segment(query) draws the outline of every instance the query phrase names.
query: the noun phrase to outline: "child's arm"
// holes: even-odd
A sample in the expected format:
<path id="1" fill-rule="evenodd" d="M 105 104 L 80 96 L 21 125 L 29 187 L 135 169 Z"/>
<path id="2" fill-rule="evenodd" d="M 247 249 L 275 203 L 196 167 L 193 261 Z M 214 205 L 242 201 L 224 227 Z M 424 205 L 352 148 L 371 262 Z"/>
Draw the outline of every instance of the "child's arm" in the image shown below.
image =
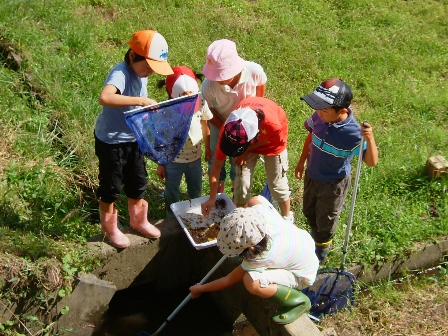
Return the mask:
<path id="1" fill-rule="evenodd" d="M 373 132 L 371 125 L 366 122 L 363 122 L 362 125 L 361 130 L 361 134 L 364 138 L 364 139 L 367 143 L 367 148 L 365 152 L 363 157 L 363 161 L 369 166 L 373 166 L 377 165 L 378 161 L 378 151 L 374 137 Z"/>
<path id="2" fill-rule="evenodd" d="M 219 112 L 209 105 L 210 111 L 212 112 L 213 116 L 213 118 L 209 120 L 216 128 L 220 129 L 223 124 L 225 120 L 223 120 L 223 119 L 219 113 Z"/>
<path id="3" fill-rule="evenodd" d="M 310 149 L 309 149 L 312 139 L 312 134 L 313 133 L 309 132 L 307 137 L 305 140 L 300 158 L 295 169 L 295 177 L 298 179 L 302 179 L 303 174 L 306 160 L 307 160 L 309 153 Z"/>
<path id="4" fill-rule="evenodd" d="M 128 96 L 121 95 L 118 89 L 114 85 L 110 84 L 106 84 L 103 89 L 98 100 L 99 104 L 103 106 L 113 107 L 132 106 L 146 106 L 156 104 L 158 103 L 154 100 L 146 97 Z"/>
<path id="5" fill-rule="evenodd" d="M 199 297 L 202 293 L 206 292 L 210 292 L 222 290 L 232 286 L 239 282 L 243 280 L 244 274 L 247 272 L 239 265 L 231 272 L 226 276 L 205 284 L 198 284 L 194 285 L 189 288 L 190 290 L 192 299 Z"/>
<path id="6" fill-rule="evenodd" d="M 203 137 L 204 141 L 205 157 L 205 162 L 207 162 L 211 160 L 212 158 L 212 151 L 210 147 L 210 130 L 208 120 L 201 120 Z"/>
<path id="7" fill-rule="evenodd" d="M 264 97 L 265 92 L 266 88 L 266 84 L 262 84 L 264 85 L 260 85 L 256 87 L 256 96 L 259 97 Z"/>

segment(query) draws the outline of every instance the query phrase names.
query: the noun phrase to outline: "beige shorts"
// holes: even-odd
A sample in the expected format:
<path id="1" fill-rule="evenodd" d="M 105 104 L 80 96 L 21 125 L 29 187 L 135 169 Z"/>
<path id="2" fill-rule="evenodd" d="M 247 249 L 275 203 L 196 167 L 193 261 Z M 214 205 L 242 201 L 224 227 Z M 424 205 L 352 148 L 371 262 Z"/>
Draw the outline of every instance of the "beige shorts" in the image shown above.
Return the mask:
<path id="1" fill-rule="evenodd" d="M 285 149 L 282 153 L 272 156 L 264 156 L 266 177 L 272 197 L 277 203 L 289 200 L 290 196 L 290 191 L 286 172 L 288 171 L 289 166 L 287 150 Z M 249 153 L 247 160 L 246 165 L 242 166 L 236 166 L 237 175 L 235 181 L 234 198 L 237 204 L 244 204 L 248 202 L 252 196 L 253 178 L 255 167 L 260 155 L 258 154 Z"/>
<path id="2" fill-rule="evenodd" d="M 270 284 L 278 284 L 297 289 L 298 290 L 308 287 L 308 285 L 304 278 L 297 277 L 291 272 L 287 270 L 283 269 L 268 269 L 263 272 L 252 271 L 248 272 L 253 281 L 259 281 L 261 288 L 265 288 Z"/>

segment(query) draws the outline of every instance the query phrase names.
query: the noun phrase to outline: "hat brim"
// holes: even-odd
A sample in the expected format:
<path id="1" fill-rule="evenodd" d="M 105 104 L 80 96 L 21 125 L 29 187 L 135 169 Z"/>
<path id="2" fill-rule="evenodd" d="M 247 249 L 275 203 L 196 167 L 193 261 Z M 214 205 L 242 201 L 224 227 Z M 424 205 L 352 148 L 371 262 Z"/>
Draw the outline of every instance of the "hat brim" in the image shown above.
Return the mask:
<path id="1" fill-rule="evenodd" d="M 300 99 L 305 101 L 310 107 L 316 110 L 319 110 L 327 108 L 334 106 L 326 102 L 322 99 L 313 93 L 302 97 Z"/>
<path id="2" fill-rule="evenodd" d="M 165 76 L 174 74 L 174 73 L 170 65 L 165 61 L 158 61 L 150 59 L 146 59 L 147 63 L 148 63 L 152 70 L 158 74 L 163 75 Z"/>
<path id="3" fill-rule="evenodd" d="M 244 68 L 245 64 L 245 60 L 238 56 L 238 59 L 230 66 L 226 68 L 216 68 L 216 65 L 212 66 L 207 63 L 203 66 L 202 74 L 209 80 L 214 81 L 225 81 L 230 79 L 238 75 Z"/>
<path id="4" fill-rule="evenodd" d="M 250 141 L 243 145 L 237 145 L 232 143 L 224 136 L 221 137 L 220 147 L 221 151 L 227 156 L 232 157 L 236 157 L 241 155 L 246 151 L 250 144 Z"/>

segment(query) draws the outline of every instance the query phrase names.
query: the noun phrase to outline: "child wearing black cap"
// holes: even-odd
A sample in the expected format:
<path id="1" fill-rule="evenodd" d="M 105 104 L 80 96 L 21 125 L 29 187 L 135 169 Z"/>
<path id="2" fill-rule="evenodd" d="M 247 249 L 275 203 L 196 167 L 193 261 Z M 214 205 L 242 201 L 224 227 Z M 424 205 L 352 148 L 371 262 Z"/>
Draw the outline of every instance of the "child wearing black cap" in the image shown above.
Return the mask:
<path id="1" fill-rule="evenodd" d="M 315 241 L 316 247 L 315 252 L 321 263 L 325 263 L 335 233 L 338 219 L 345 206 L 344 202 L 351 184 L 351 161 L 354 155 L 358 155 L 360 150 L 361 135 L 364 139 L 363 160 L 368 166 L 375 166 L 378 161 L 378 153 L 371 125 L 365 122 L 362 123 L 362 128 L 354 118 L 353 112 L 350 106 L 353 96 L 352 90 L 345 82 L 338 78 L 330 78 L 321 83 L 313 93 L 301 97 L 309 106 L 315 110 L 314 114 L 306 120 L 304 124 L 309 133 L 305 141 L 299 161 L 295 169 L 295 178 L 302 179 L 306 162 L 307 166 L 304 177 L 303 212 L 311 229 L 311 234 Z"/>

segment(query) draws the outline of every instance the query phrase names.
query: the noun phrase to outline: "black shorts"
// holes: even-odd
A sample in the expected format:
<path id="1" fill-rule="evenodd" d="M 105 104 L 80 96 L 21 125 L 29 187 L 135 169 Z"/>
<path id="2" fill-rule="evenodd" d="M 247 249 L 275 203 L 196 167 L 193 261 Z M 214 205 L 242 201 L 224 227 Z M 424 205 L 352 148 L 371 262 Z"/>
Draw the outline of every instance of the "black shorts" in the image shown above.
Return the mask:
<path id="1" fill-rule="evenodd" d="M 139 149 L 137 142 L 131 142 L 116 144 L 108 144 L 101 141 L 95 135 L 95 153 L 99 160 L 99 187 L 96 194 L 99 199 L 106 203 L 114 203 L 120 195 L 123 184 L 126 197 L 134 199 L 140 199 L 144 197 L 147 186 L 147 172 L 144 157 Z"/>

